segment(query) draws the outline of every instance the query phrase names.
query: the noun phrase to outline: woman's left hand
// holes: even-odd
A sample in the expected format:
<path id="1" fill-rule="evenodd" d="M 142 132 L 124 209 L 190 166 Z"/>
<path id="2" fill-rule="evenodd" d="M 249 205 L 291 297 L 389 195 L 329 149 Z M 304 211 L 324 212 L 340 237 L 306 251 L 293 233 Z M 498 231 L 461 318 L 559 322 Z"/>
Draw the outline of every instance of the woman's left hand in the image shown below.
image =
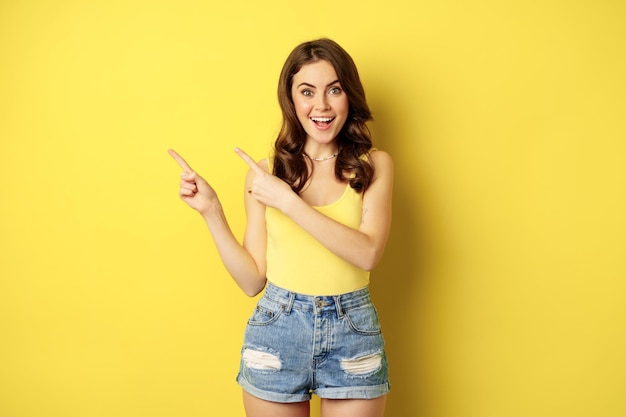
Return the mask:
<path id="1" fill-rule="evenodd" d="M 286 182 L 267 172 L 260 166 L 248 155 L 241 149 L 235 147 L 235 152 L 244 160 L 251 169 L 255 175 L 251 183 L 247 185 L 246 191 L 258 201 L 266 206 L 280 210 L 284 212 L 288 205 L 297 195 Z"/>

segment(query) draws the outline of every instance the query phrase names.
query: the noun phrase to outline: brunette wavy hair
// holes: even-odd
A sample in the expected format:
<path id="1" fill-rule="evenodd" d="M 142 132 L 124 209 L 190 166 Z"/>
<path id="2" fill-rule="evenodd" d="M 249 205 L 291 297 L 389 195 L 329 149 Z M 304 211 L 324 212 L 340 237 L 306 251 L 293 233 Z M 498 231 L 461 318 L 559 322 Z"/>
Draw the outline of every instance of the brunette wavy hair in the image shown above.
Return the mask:
<path id="1" fill-rule="evenodd" d="M 304 65 L 324 60 L 330 63 L 334 68 L 341 86 L 347 96 L 349 106 L 348 117 L 338 136 L 338 154 L 335 166 L 335 175 L 337 179 L 349 182 L 351 187 L 359 192 L 364 192 L 371 183 L 374 172 L 369 156 L 372 145 L 371 135 L 366 123 L 372 119 L 370 110 L 366 102 L 365 93 L 355 64 L 349 54 L 335 42 L 329 39 L 323 38 L 299 44 L 289 55 L 280 74 L 278 88 L 278 98 L 283 117 L 282 125 L 274 145 L 273 174 L 287 182 L 296 193 L 300 193 L 310 177 L 304 157 L 304 147 L 307 135 L 297 117 L 292 97 L 292 89 L 293 77 Z M 354 174 L 346 177 L 346 173 Z"/>

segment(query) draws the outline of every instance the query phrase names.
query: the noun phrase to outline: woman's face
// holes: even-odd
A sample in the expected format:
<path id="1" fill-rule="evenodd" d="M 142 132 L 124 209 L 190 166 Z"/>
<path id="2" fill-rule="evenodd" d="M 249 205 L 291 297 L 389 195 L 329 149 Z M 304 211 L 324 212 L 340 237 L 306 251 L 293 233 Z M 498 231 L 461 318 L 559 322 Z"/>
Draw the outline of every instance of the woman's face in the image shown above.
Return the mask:
<path id="1" fill-rule="evenodd" d="M 331 143 L 338 135 L 347 119 L 349 107 L 348 99 L 340 84 L 333 66 L 327 61 L 322 60 L 305 65 L 294 75 L 291 92 L 297 116 L 307 135 L 307 141 L 313 141 L 323 144 Z"/>

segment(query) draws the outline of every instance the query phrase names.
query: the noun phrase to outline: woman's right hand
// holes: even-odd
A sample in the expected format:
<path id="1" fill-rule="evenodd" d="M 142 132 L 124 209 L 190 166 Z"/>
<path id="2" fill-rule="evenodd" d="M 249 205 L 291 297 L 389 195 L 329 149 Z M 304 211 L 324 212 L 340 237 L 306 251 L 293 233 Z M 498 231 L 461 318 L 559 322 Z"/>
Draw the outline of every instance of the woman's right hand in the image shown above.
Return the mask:
<path id="1" fill-rule="evenodd" d="M 181 176 L 179 196 L 184 201 L 192 208 L 202 214 L 212 207 L 220 203 L 216 192 L 204 179 L 193 170 L 182 157 L 171 149 L 167 151 L 176 161 L 183 170 Z"/>

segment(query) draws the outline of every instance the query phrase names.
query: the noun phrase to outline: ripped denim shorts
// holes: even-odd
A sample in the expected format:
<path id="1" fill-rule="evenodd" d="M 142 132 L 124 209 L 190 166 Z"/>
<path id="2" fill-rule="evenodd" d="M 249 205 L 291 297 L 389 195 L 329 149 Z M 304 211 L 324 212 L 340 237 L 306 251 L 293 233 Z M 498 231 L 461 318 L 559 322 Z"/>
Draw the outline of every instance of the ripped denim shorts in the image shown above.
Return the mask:
<path id="1" fill-rule="evenodd" d="M 246 327 L 237 382 L 251 395 L 270 401 L 284 403 L 307 401 L 314 394 L 322 398 L 337 399 L 370 399 L 384 395 L 389 391 L 388 368 L 383 339 L 376 310 L 370 299 L 369 290 L 365 288 L 349 293 L 333 296 L 313 296 L 297 294 L 268 283 L 264 294 L 260 299 Z"/>

